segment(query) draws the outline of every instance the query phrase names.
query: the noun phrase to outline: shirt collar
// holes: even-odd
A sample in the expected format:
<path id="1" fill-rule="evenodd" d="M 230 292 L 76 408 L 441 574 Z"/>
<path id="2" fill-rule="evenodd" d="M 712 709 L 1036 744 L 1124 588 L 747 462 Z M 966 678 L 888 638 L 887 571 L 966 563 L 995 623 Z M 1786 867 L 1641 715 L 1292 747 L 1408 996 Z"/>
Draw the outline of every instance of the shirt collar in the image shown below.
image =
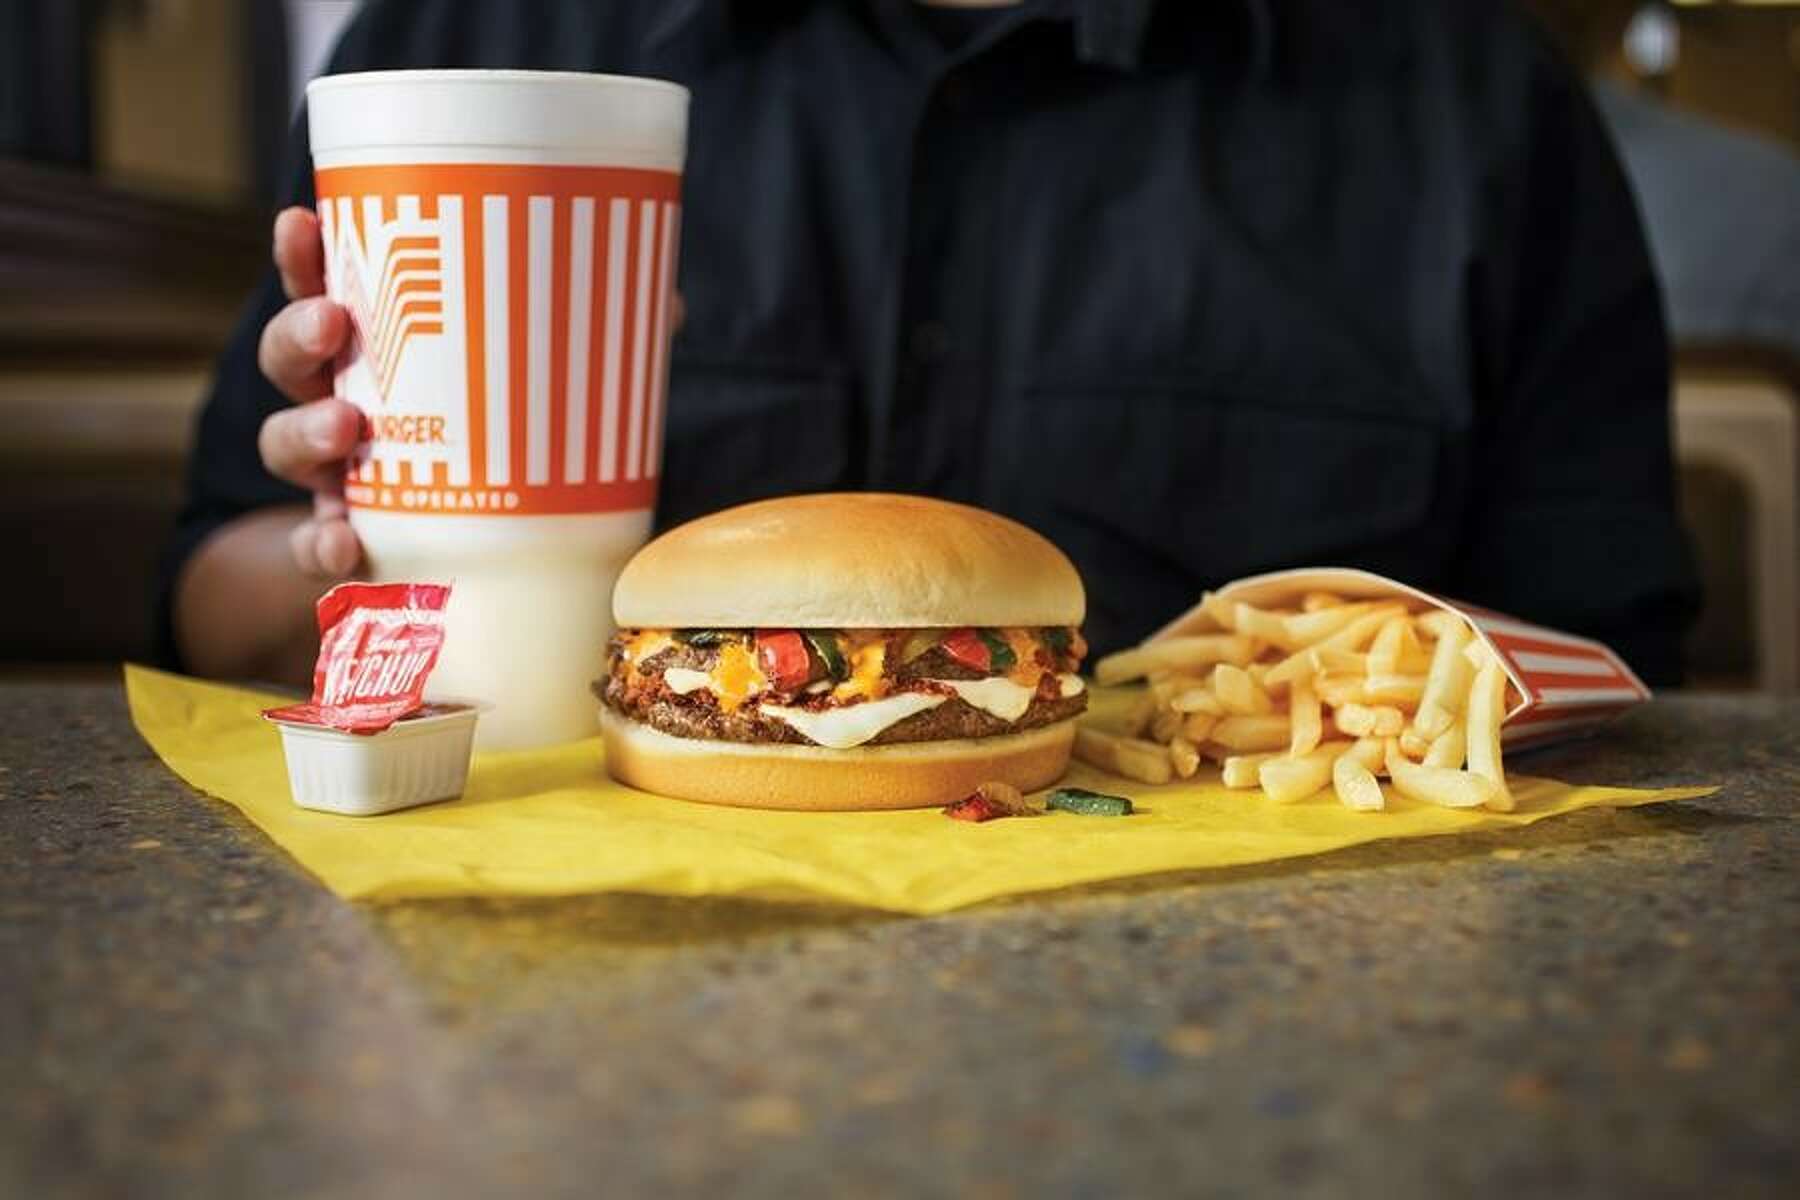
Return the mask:
<path id="1" fill-rule="evenodd" d="M 1176 0 L 1039 0 L 1044 15 L 1060 15 L 1073 22 L 1076 56 L 1083 62 L 1127 71 L 1136 69 L 1141 62 L 1151 19 L 1159 3 Z M 646 37 L 646 48 L 655 51 L 681 38 L 697 36 L 710 46 L 718 46 L 728 33 L 727 9 L 744 0 L 667 0 Z M 1211 3 L 1241 7 L 1250 33 L 1250 63 L 1258 72 L 1267 66 L 1272 52 L 1275 25 L 1270 0 L 1206 0 Z"/>

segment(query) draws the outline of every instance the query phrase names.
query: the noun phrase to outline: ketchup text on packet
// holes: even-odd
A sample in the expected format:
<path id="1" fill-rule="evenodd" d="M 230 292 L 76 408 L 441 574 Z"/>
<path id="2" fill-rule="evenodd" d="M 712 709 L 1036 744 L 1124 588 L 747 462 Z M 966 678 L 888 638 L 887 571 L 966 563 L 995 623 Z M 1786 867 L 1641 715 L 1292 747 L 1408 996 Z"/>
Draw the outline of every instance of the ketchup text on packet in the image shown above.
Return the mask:
<path id="1" fill-rule="evenodd" d="M 444 637 L 444 609 L 450 590 L 447 585 L 347 583 L 328 591 L 317 604 L 321 649 L 315 666 L 312 702 L 268 711 L 274 719 L 312 723 L 359 734 L 378 733 L 423 706 L 423 692 L 428 675 L 436 662 Z"/>
<path id="2" fill-rule="evenodd" d="M 390 653 L 372 652 L 362 657 L 344 657 L 328 666 L 324 686 L 318 702 L 324 705 L 338 705 L 410 691 L 435 657 L 434 652 L 420 651 Z"/>

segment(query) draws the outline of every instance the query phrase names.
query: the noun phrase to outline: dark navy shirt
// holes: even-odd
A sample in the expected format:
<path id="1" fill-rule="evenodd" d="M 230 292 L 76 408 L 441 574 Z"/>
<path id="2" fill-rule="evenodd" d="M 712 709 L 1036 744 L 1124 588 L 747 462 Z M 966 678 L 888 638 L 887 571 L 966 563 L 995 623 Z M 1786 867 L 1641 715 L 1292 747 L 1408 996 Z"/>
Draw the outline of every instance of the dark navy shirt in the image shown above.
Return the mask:
<path id="1" fill-rule="evenodd" d="M 688 314 L 674 348 L 660 525 L 753 498 L 807 490 L 877 488 L 929 493 L 984 505 L 1030 523 L 1072 555 L 1090 591 L 1089 638 L 1100 651 L 1140 637 L 1222 580 L 1295 564 L 1361 565 L 1514 614 L 1610 640 L 1651 680 L 1672 680 L 1695 591 L 1672 501 L 1666 338 L 1636 210 L 1586 93 L 1524 18 L 1496 0 L 1040 0 L 955 27 L 922 19 L 911 0 L 395 0 L 370 4 L 341 43 L 332 69 L 463 66 L 583 69 L 668 76 L 693 89 L 679 284 Z M 170 557 L 170 575 L 212 529 L 250 508 L 299 498 L 259 468 L 254 433 L 282 400 L 255 368 L 256 333 L 283 302 L 272 272 L 224 356 L 193 459 L 190 501 Z M 297 203 L 312 197 L 302 124 L 292 185 Z"/>

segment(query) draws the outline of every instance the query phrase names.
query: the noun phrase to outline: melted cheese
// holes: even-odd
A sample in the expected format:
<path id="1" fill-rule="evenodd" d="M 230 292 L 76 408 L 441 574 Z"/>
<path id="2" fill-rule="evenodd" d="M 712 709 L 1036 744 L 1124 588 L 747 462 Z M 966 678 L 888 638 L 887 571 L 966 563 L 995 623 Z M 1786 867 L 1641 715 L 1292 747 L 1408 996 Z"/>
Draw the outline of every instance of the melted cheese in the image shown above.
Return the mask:
<path id="1" fill-rule="evenodd" d="M 849 678 L 833 690 L 833 699 L 846 700 L 862 697 L 873 699 L 882 695 L 887 684 L 883 676 L 887 645 L 885 638 L 875 638 L 851 649 Z"/>
<path id="2" fill-rule="evenodd" d="M 1008 670 L 1006 677 L 1016 684 L 1034 687 L 1043 670 L 1036 660 L 1040 642 L 1032 633 L 1024 629 L 1008 628 L 998 631 L 1001 637 L 1013 651 L 1015 662 Z"/>
<path id="3" fill-rule="evenodd" d="M 759 705 L 759 712 L 784 722 L 815 743 L 833 749 L 848 749 L 866 743 L 899 721 L 943 703 L 946 697 L 921 693 L 903 693 L 880 700 L 874 700 L 819 712 L 769 704 Z"/>
<path id="4" fill-rule="evenodd" d="M 723 710 L 729 712 L 734 711 L 752 695 L 767 689 L 767 682 L 747 645 L 734 641 L 723 645 L 711 674 L 711 685 Z"/>
<path id="5" fill-rule="evenodd" d="M 686 695 L 702 688 L 712 689 L 713 681 L 709 674 L 701 671 L 678 667 L 671 667 L 663 672 L 663 679 L 670 690 L 680 695 Z"/>
<path id="6" fill-rule="evenodd" d="M 1022 685 L 1004 677 L 991 677 L 974 681 L 932 680 L 932 683 L 951 689 L 966 703 L 1001 720 L 1009 722 L 1016 721 L 1029 707 L 1035 694 L 1035 688 Z"/>
<path id="7" fill-rule="evenodd" d="M 1061 697 L 1066 699 L 1082 694 L 1086 687 L 1084 680 L 1078 674 L 1070 673 L 1065 673 L 1057 676 Z"/>

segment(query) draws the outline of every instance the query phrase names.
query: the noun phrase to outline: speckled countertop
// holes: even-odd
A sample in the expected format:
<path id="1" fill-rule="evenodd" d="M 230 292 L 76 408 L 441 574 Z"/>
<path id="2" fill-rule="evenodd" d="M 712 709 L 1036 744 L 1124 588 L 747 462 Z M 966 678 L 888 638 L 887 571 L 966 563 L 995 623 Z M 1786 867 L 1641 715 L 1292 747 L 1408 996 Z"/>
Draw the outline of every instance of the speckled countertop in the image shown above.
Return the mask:
<path id="1" fill-rule="evenodd" d="M 1587 782 L 1726 785 L 1706 801 L 1577 814 L 1523 830 L 1364 847 L 1297 862 L 1060 893 L 929 920 L 756 904 L 635 899 L 348 906 L 326 893 L 226 806 L 196 795 L 160 767 L 132 731 L 116 686 L 7 683 L 0 695 L 0 1196 L 958 1195 L 1611 1196 L 1793 1194 L 1800 1158 L 1800 702 L 1678 698 L 1633 715 L 1598 742 L 1534 756 L 1523 769 Z"/>

